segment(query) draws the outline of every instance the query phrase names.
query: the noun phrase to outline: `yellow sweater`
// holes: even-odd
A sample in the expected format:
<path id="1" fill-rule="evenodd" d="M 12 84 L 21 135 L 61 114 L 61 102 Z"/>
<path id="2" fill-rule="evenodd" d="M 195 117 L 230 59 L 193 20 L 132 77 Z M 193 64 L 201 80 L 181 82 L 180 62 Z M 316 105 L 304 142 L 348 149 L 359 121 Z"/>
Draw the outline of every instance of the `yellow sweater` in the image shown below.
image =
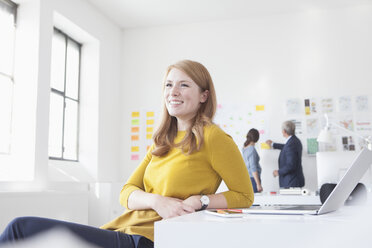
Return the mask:
<path id="1" fill-rule="evenodd" d="M 159 157 L 151 155 L 151 148 L 139 166 L 134 172 L 124 186 L 120 194 L 120 203 L 128 209 L 128 197 L 134 191 L 139 189 L 149 193 L 158 194 L 164 196 L 185 199 L 192 195 L 209 194 L 214 194 L 218 188 L 223 179 L 229 190 L 223 193 L 228 203 L 228 208 L 250 207 L 254 199 L 254 195 L 249 175 L 241 154 L 238 148 L 230 136 L 223 132 L 220 128 L 215 125 L 204 126 L 204 143 L 199 151 L 190 155 L 186 155 L 182 153 L 181 149 L 175 148 L 171 149 L 166 156 Z M 151 240 L 154 240 L 154 222 L 163 219 L 153 210 L 126 210 L 121 216 L 102 226 L 101 228 L 123 232 L 129 234 L 134 234 L 141 235 Z M 174 143 L 180 142 L 185 135 L 185 131 L 179 131 Z"/>

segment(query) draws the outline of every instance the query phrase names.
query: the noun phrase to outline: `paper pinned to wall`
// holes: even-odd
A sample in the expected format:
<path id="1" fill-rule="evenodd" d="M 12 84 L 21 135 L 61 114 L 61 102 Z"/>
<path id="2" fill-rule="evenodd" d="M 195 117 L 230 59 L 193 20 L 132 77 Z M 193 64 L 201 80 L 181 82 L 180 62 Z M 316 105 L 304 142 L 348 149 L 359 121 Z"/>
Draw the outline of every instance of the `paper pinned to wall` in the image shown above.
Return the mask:
<path id="1" fill-rule="evenodd" d="M 342 112 L 351 112 L 352 110 L 352 100 L 350 96 L 343 96 L 339 98 L 339 111 Z"/>
<path id="2" fill-rule="evenodd" d="M 304 102 L 305 111 L 305 115 L 313 115 L 318 113 L 318 104 L 316 99 L 314 98 L 307 98 L 309 99 L 305 99 Z"/>
<path id="3" fill-rule="evenodd" d="M 344 128 L 351 131 L 354 131 L 354 127 L 353 116 L 351 115 L 343 115 L 345 116 L 340 116 L 339 119 L 339 125 L 340 125 Z"/>
<path id="4" fill-rule="evenodd" d="M 321 100 L 321 104 L 322 112 L 325 113 L 330 113 L 334 112 L 334 106 L 333 99 L 331 98 L 324 98 Z"/>
<path id="5" fill-rule="evenodd" d="M 355 116 L 355 131 L 356 131 L 362 135 L 372 135 L 372 117 L 371 115 L 359 114 Z"/>
<path id="6" fill-rule="evenodd" d="M 307 152 L 309 155 L 313 155 L 317 153 L 318 151 L 318 143 L 316 139 L 317 138 L 311 138 L 307 139 Z"/>
<path id="7" fill-rule="evenodd" d="M 356 110 L 362 112 L 369 111 L 369 97 L 367 96 L 357 96 L 356 99 Z"/>
<path id="8" fill-rule="evenodd" d="M 270 138 L 269 135 L 269 119 L 267 115 L 267 108 L 264 104 L 244 103 L 240 103 L 230 104 L 222 103 L 217 110 L 214 122 L 220 126 L 223 130 L 233 138 L 238 147 L 242 147 L 245 141 L 247 132 L 252 128 L 254 128 L 258 130 L 260 134 L 259 145 L 260 142 Z M 261 145 L 256 148 L 261 150 Z"/>
<path id="9" fill-rule="evenodd" d="M 320 130 L 319 126 L 319 122 L 318 119 L 314 118 L 311 118 L 306 120 L 306 126 L 307 136 L 313 137 L 317 137 L 319 134 Z"/>
<path id="10" fill-rule="evenodd" d="M 289 99 L 286 101 L 286 105 L 287 115 L 297 115 L 301 113 L 301 106 L 300 99 Z"/>
<path id="11" fill-rule="evenodd" d="M 342 136 L 341 139 L 344 152 L 345 151 L 355 151 L 355 144 L 353 136 Z"/>
<path id="12" fill-rule="evenodd" d="M 297 119 L 293 119 L 289 121 L 292 121 L 295 125 L 295 133 L 298 137 L 298 135 L 302 135 L 303 134 L 302 121 L 303 120 Z"/>

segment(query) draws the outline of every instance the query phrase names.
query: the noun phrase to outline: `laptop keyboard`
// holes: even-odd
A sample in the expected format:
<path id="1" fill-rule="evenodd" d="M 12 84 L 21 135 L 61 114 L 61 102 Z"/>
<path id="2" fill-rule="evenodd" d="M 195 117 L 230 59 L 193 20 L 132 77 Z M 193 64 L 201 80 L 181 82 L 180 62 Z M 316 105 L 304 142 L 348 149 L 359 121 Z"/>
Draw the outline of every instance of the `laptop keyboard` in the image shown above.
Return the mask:
<path id="1" fill-rule="evenodd" d="M 286 207 L 282 209 L 291 210 L 316 210 L 320 209 L 321 206 L 319 205 L 299 205 L 301 206 Z"/>

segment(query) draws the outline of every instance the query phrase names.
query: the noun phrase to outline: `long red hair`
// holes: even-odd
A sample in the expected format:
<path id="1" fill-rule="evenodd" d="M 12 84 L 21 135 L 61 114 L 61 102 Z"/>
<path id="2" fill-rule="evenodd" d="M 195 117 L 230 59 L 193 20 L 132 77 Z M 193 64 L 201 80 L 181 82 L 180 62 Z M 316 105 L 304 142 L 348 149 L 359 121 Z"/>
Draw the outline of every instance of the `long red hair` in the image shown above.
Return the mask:
<path id="1" fill-rule="evenodd" d="M 190 154 L 195 151 L 199 151 L 204 141 L 204 135 L 203 126 L 211 124 L 216 111 L 216 95 L 212 79 L 207 69 L 201 64 L 197 62 L 189 60 L 183 60 L 171 65 L 167 68 L 163 83 L 163 91 L 164 89 L 165 81 L 169 73 L 173 68 L 177 68 L 187 74 L 199 87 L 202 93 L 203 92 L 208 89 L 209 93 L 207 100 L 203 103 L 201 105 L 192 121 L 190 128 L 186 130 L 185 138 L 179 143 L 175 144 L 174 141 L 178 131 L 177 126 L 177 119 L 169 114 L 163 101 L 163 113 L 160 125 L 153 136 L 155 147 L 151 154 L 158 156 L 166 155 L 172 147 L 180 147 L 185 153 Z"/>

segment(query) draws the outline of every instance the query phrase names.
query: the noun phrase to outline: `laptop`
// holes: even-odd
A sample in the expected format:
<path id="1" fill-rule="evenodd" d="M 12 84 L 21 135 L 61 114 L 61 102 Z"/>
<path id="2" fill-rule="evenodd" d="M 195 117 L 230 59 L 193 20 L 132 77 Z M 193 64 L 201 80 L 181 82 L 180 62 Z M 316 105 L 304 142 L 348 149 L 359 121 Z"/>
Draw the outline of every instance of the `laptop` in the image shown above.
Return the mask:
<path id="1" fill-rule="evenodd" d="M 372 151 L 364 148 L 359 154 L 353 162 L 342 178 L 330 194 L 326 200 L 323 205 L 289 205 L 257 206 L 253 206 L 249 208 L 241 209 L 241 212 L 238 214 L 230 214 L 236 217 L 242 217 L 243 214 L 302 214 L 319 215 L 334 211 L 338 209 L 342 206 L 367 170 L 372 163 Z M 218 214 L 212 210 L 210 210 L 211 214 Z"/>

